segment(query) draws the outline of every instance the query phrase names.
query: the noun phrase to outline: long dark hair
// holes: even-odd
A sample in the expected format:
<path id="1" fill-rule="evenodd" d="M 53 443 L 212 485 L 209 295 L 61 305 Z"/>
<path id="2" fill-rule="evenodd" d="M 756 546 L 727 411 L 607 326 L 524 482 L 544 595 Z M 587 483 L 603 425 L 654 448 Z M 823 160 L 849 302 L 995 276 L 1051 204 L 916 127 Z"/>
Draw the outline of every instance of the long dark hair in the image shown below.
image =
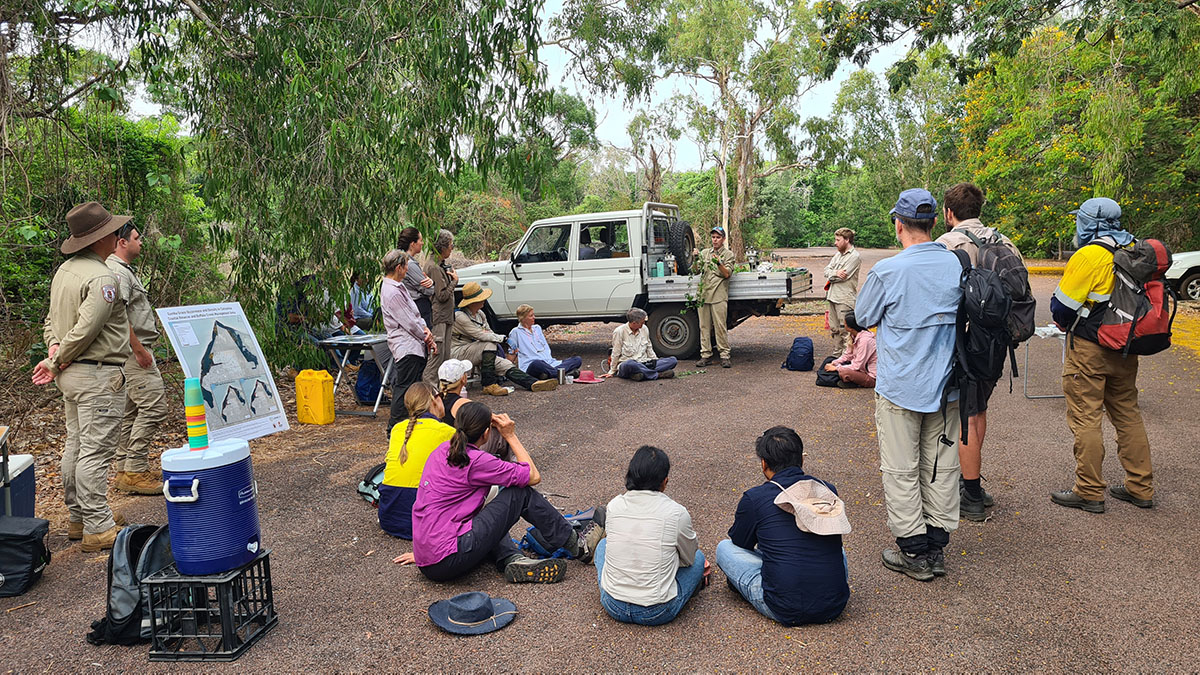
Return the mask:
<path id="1" fill-rule="evenodd" d="M 397 241 L 397 247 L 407 253 L 411 245 L 421 238 L 421 234 L 417 228 L 410 226 L 405 228 L 401 231 Z"/>
<path id="2" fill-rule="evenodd" d="M 456 431 L 451 439 L 447 459 L 448 465 L 456 467 L 465 467 L 469 462 L 469 458 L 466 452 L 466 443 L 477 443 L 491 425 L 492 413 L 488 406 L 480 402 L 472 401 L 462 406 L 455 415 L 455 423 Z"/>

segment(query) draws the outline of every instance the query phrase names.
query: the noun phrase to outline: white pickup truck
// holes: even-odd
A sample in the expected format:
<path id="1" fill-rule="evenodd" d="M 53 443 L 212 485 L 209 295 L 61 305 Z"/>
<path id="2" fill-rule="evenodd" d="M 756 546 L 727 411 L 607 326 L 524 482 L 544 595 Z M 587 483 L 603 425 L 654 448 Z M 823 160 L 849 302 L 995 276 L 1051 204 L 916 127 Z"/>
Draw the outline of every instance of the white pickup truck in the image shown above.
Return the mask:
<path id="1" fill-rule="evenodd" d="M 472 280 L 493 291 L 489 303 L 494 328 L 503 334 L 516 325 L 516 309 L 523 304 L 534 306 L 539 324 L 548 325 L 596 321 L 621 323 L 632 306 L 647 310 L 651 338 L 658 355 L 685 358 L 698 353 L 699 337 L 698 314 L 687 306 L 698 290 L 699 276 L 689 276 L 696 237 L 689 224 L 679 219 L 676 205 L 646 202 L 642 209 L 555 217 L 534 222 L 505 259 L 459 269 L 459 289 Z M 812 276 L 804 270 L 796 272 L 737 272 L 730 278 L 728 324 L 731 329 L 752 316 L 778 315 L 785 301 L 811 292 Z"/>

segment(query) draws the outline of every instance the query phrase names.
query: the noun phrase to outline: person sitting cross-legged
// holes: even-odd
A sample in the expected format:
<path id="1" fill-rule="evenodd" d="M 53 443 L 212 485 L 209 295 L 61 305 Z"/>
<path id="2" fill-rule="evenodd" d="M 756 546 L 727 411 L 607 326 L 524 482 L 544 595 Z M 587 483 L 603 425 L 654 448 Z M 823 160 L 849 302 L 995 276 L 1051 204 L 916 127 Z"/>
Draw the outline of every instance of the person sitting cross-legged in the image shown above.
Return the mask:
<path id="1" fill-rule="evenodd" d="M 801 481 L 816 481 L 836 495 L 835 486 L 804 473 L 803 468 L 803 443 L 795 430 L 777 425 L 767 431 L 756 441 L 756 450 L 766 482 L 745 492 L 738 505 L 728 539 L 721 541 L 716 548 L 716 560 L 731 586 L 764 616 L 788 626 L 829 622 L 840 616 L 849 599 L 848 568 L 840 534 L 818 534 L 800 529 L 795 515 L 775 503 L 779 495 Z"/>
<path id="2" fill-rule="evenodd" d="M 465 575 L 485 561 L 493 563 L 509 582 L 554 583 L 564 578 L 567 562 L 561 558 L 531 559 L 521 554 L 508 532 L 522 518 L 537 527 L 551 549 L 563 548 L 580 562 L 591 563 L 592 551 L 566 520 L 533 486 L 542 480 L 537 467 L 515 433 L 515 423 L 506 415 L 493 415 L 489 408 L 478 401 L 461 406 L 456 415 L 456 431 L 451 440 L 439 446 L 426 461 L 413 510 L 413 551 L 393 559 L 401 565 L 416 564 L 425 578 L 442 583 Z M 515 461 L 505 461 L 479 449 L 493 432 L 503 435 Z M 493 485 L 503 488 L 491 501 L 484 501 Z"/>
<path id="3" fill-rule="evenodd" d="M 657 358 L 649 337 L 649 330 L 644 328 L 647 317 L 645 310 L 632 307 L 627 313 L 627 322 L 620 325 L 613 331 L 612 349 L 609 361 L 609 372 L 601 375 L 602 379 L 615 376 L 636 381 L 673 378 L 677 361 L 675 357 Z"/>
<path id="4" fill-rule="evenodd" d="M 703 553 L 698 550 L 697 537 L 688 511 L 665 494 L 670 466 L 669 458 L 662 449 L 643 445 L 634 454 L 627 471 L 625 483 L 627 491 L 608 502 L 604 517 L 604 529 L 599 533 L 606 536 L 596 544 L 594 560 L 597 569 L 601 603 L 607 613 L 617 621 L 643 625 L 661 625 L 672 621 L 701 586 L 707 565 Z"/>
<path id="5" fill-rule="evenodd" d="M 542 329 L 536 322 L 534 308 L 527 304 L 522 304 L 515 310 L 520 324 L 513 328 L 508 337 L 508 343 L 512 352 L 518 359 L 518 367 L 535 378 L 544 379 L 556 378 L 560 369 L 573 376 L 577 376 L 582 365 L 582 357 L 572 356 L 562 360 L 554 359 Z"/>
<path id="6" fill-rule="evenodd" d="M 479 368 L 482 387 L 485 394 L 496 396 L 506 396 L 511 390 L 499 384 L 499 377 L 503 376 L 516 385 L 533 392 L 552 391 L 557 387 L 557 379 L 546 378 L 539 380 L 519 368 L 510 360 L 501 356 L 502 346 L 507 338 L 492 331 L 483 308 L 486 301 L 492 294 L 491 289 L 482 288 L 477 282 L 469 282 L 464 286 L 460 303 L 453 322 L 452 331 L 451 358 L 469 361 Z"/>
<path id="7" fill-rule="evenodd" d="M 412 540 L 412 512 L 423 470 L 428 458 L 434 450 L 453 436 L 456 429 L 440 420 L 445 413 L 442 395 L 424 382 L 416 382 L 409 386 L 404 396 L 404 404 L 409 414 L 408 419 L 395 425 L 391 430 L 383 481 L 379 488 L 378 520 L 382 529 L 392 536 Z"/>
<path id="8" fill-rule="evenodd" d="M 838 386 L 842 388 L 873 388 L 876 383 L 876 366 L 877 360 L 875 335 L 858 324 L 854 313 L 852 309 L 843 314 L 845 328 L 850 338 L 850 347 L 840 356 L 825 366 L 826 371 L 837 372 L 840 379 Z"/>

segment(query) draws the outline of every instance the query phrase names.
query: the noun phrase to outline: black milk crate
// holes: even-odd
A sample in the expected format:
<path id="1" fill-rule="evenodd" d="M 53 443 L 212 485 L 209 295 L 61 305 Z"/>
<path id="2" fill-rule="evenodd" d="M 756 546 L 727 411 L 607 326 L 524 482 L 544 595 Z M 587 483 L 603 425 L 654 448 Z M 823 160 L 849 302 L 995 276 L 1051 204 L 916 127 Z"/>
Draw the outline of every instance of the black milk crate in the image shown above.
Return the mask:
<path id="1" fill-rule="evenodd" d="M 227 573 L 202 576 L 182 576 L 173 564 L 144 579 L 150 591 L 150 616 L 152 636 L 149 657 L 149 661 L 234 661 L 279 621 L 274 607 L 269 558 L 270 550 L 265 549 L 252 561 Z"/>

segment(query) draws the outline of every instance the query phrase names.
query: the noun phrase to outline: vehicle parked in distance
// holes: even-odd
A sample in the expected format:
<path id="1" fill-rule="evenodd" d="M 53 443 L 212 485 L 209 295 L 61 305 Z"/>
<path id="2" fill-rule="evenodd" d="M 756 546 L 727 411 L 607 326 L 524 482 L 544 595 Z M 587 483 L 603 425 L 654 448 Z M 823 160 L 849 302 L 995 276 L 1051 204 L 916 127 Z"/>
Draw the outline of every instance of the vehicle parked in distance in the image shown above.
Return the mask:
<path id="1" fill-rule="evenodd" d="M 1176 290 L 1183 300 L 1200 301 L 1200 251 L 1185 252 L 1172 254 L 1173 262 L 1165 274 L 1166 279 Z"/>

